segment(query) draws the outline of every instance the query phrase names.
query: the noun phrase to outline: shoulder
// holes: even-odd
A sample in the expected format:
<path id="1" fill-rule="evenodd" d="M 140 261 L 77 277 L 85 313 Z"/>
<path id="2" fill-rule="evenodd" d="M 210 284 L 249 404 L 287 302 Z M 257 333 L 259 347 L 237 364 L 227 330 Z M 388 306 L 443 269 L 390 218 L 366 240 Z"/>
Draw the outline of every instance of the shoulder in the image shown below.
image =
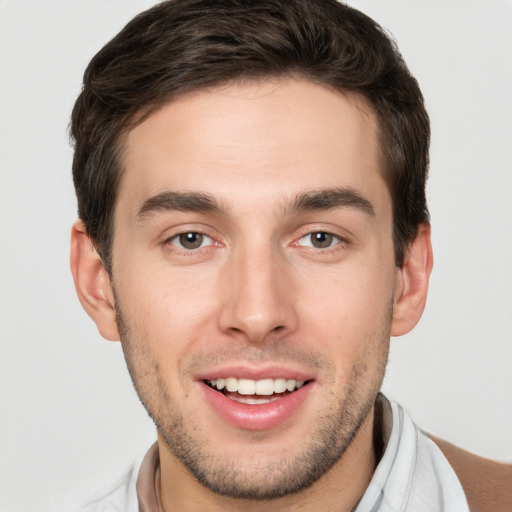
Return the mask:
<path id="1" fill-rule="evenodd" d="M 464 450 L 446 441 L 430 436 L 445 456 L 457 475 L 465 492 L 471 512 L 510 512 L 512 508 L 512 466 L 480 457 Z"/>

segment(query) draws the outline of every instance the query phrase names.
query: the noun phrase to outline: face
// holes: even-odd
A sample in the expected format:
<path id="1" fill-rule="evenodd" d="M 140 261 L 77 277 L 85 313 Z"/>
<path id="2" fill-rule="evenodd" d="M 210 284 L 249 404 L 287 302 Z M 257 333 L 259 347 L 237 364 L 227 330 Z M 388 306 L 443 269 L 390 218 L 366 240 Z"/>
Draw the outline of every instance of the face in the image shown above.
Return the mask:
<path id="1" fill-rule="evenodd" d="M 370 417 L 386 364 L 397 279 L 392 242 L 392 209 L 389 193 L 381 175 L 375 116 L 359 97 L 335 92 L 306 81 L 280 81 L 232 85 L 181 96 L 155 113 L 126 136 L 122 179 L 115 214 L 112 282 L 119 329 L 128 366 L 140 398 L 155 421 L 170 463 L 183 466 L 212 491 L 234 497 L 271 498 L 295 492 L 311 484 L 332 467 L 336 468 L 358 430 Z"/>

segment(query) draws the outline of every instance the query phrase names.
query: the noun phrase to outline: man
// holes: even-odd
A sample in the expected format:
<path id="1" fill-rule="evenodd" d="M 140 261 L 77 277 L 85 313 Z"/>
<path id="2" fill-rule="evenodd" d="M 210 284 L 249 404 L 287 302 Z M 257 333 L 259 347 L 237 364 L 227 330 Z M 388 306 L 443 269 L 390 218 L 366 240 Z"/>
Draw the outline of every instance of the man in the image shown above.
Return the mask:
<path id="1" fill-rule="evenodd" d="M 127 481 L 90 504 L 90 510 L 248 510 L 467 511 L 473 495 L 461 474 L 472 458 L 438 441 L 446 454 L 416 427 L 403 408 L 378 394 L 386 366 L 390 337 L 410 332 L 423 314 L 432 259 L 425 187 L 428 163 L 429 123 L 420 91 L 393 44 L 370 18 L 335 1 L 234 1 L 179 0 L 164 3 L 138 16 L 93 58 L 84 76 L 84 88 L 74 107 L 71 130 L 76 143 L 73 170 L 80 217 L 72 232 L 72 269 L 80 301 L 106 339 L 121 340 L 127 364 L 139 397 L 158 428 L 158 442 Z"/>

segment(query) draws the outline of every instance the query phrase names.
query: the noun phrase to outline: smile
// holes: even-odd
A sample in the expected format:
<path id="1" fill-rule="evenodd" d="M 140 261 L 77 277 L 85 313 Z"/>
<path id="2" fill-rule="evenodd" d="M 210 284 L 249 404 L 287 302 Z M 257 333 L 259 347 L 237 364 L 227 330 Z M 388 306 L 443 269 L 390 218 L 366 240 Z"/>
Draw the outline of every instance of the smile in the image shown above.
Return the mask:
<path id="1" fill-rule="evenodd" d="M 233 377 L 215 379 L 205 381 L 211 388 L 221 392 L 230 399 L 242 403 L 253 405 L 268 403 L 283 397 L 290 393 L 299 389 L 304 385 L 304 381 L 299 381 L 292 379 L 279 378 L 275 379 L 270 378 L 261 380 L 241 379 Z"/>
<path id="2" fill-rule="evenodd" d="M 312 381 L 305 381 L 287 378 L 267 378 L 255 380 L 245 378 L 225 377 L 213 379 L 202 379 L 202 388 L 208 401 L 216 412 L 226 421 L 237 428 L 252 430 L 266 430 L 277 426 L 288 420 L 298 409 L 309 394 Z"/>

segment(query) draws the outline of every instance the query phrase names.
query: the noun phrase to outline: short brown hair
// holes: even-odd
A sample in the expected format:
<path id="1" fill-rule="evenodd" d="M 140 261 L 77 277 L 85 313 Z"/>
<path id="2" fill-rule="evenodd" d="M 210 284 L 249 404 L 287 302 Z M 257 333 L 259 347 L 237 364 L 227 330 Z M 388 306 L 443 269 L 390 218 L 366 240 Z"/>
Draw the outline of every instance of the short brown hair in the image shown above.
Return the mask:
<path id="1" fill-rule="evenodd" d="M 393 202 L 393 236 L 396 265 L 402 267 L 406 249 L 417 233 L 419 225 L 429 219 L 425 195 L 425 185 L 427 176 L 430 127 L 421 92 L 393 42 L 379 25 L 361 12 L 333 0 L 169 0 L 138 15 L 116 36 L 95 55 L 85 71 L 83 87 L 73 109 L 70 132 L 74 143 L 73 177 L 78 201 L 78 212 L 107 269 L 111 272 L 111 248 L 113 232 L 113 215 L 121 172 L 120 158 L 121 138 L 131 127 L 179 94 L 236 80 L 284 77 L 299 77 L 342 91 L 356 92 L 365 98 L 377 114 L 384 174 Z"/>

